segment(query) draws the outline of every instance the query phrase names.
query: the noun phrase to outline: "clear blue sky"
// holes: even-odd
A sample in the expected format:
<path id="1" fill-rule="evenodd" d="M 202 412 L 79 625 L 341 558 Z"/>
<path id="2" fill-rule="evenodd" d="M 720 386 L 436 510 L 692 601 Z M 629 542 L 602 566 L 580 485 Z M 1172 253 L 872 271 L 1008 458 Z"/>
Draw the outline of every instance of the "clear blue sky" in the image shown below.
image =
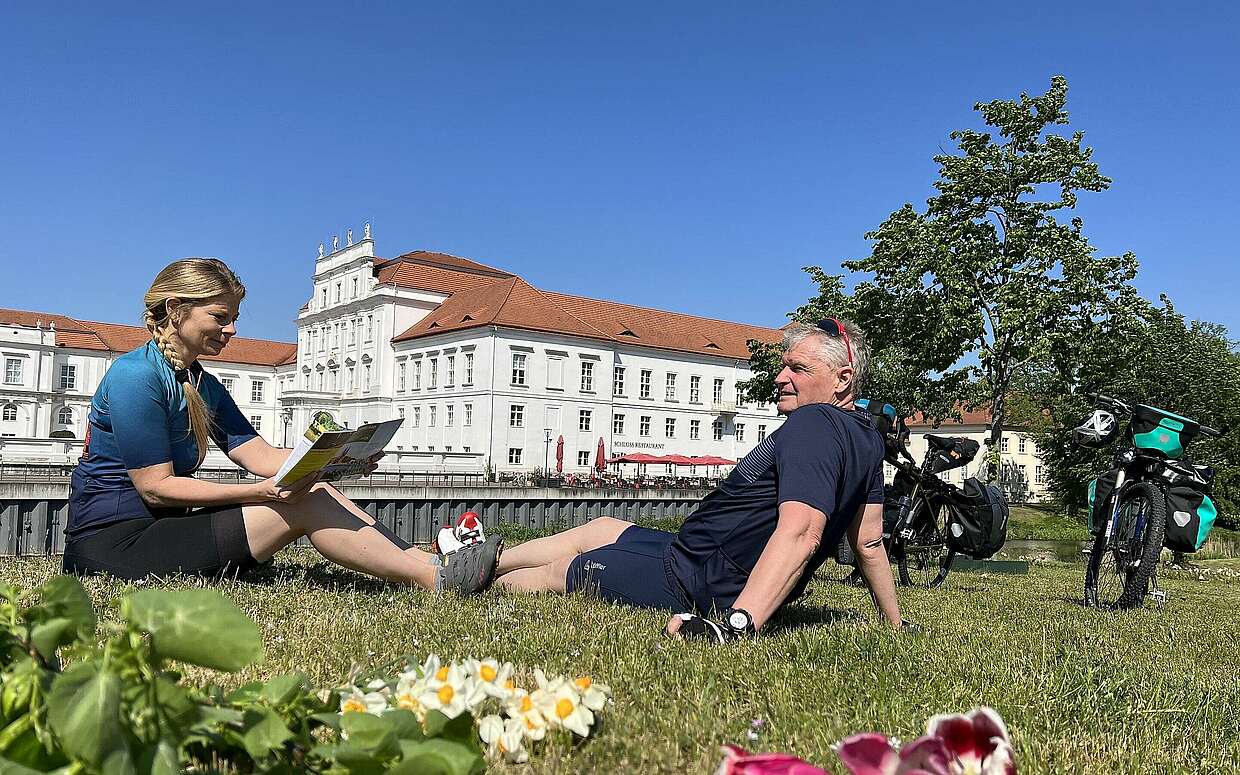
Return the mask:
<path id="1" fill-rule="evenodd" d="M 382 257 L 425 248 L 468 257 L 519 273 L 538 287 L 775 326 L 813 291 L 800 266 L 832 266 L 869 252 L 862 235 L 907 200 L 923 206 L 951 129 L 977 125 L 974 102 L 1044 91 L 1056 72 L 1068 76 L 1073 127 L 1083 130 L 1113 188 L 1081 202 L 1088 235 L 1103 254 L 1133 250 L 1143 263 L 1138 285 L 1148 296 L 1167 291 L 1185 313 L 1239 330 L 1237 243 L 1240 112 L 1240 13 L 1234 3 L 987 4 L 751 3 L 390 3 L 381 8 L 308 2 L 237 4 L 6 3 L 0 14 L 4 42 L 0 73 L 0 305 L 116 322 L 137 322 L 142 292 L 157 269 L 177 256 L 214 254 L 231 263 L 249 287 L 241 334 L 290 340 L 297 308 L 307 299 L 316 245 L 370 219 Z"/>

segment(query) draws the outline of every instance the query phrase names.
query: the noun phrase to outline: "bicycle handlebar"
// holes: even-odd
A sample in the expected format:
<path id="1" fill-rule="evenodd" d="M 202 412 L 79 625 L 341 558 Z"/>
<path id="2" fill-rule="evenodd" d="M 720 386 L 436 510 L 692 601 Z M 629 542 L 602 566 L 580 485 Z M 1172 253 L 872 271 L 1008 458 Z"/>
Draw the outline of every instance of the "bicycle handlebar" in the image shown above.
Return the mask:
<path id="1" fill-rule="evenodd" d="M 1133 405 L 1121 400 L 1112 397 L 1097 393 L 1084 393 L 1085 396 L 1095 402 L 1103 404 L 1111 408 L 1127 414 L 1133 414 Z M 1227 434 L 1230 430 L 1230 426 L 1224 426 L 1220 429 L 1218 429 L 1198 423 L 1200 431 L 1204 436 L 1217 437 Z"/>

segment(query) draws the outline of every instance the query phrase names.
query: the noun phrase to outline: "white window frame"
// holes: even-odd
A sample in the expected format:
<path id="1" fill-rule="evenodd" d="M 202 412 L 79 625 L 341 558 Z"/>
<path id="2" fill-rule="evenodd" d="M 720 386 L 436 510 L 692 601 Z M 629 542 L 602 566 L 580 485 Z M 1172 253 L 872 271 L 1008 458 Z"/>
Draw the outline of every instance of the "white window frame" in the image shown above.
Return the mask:
<path id="1" fill-rule="evenodd" d="M 58 410 L 56 424 L 66 425 L 70 425 L 74 423 L 73 415 L 73 411 L 71 407 L 65 406 Z M 65 419 L 67 414 L 68 419 Z"/>
<path id="2" fill-rule="evenodd" d="M 470 387 L 474 381 L 474 361 L 475 357 L 473 353 L 465 353 L 465 371 L 463 384 Z"/>
<path id="3" fill-rule="evenodd" d="M 72 364 L 60 364 L 59 389 L 63 391 L 71 391 L 76 389 L 76 365 Z"/>
<path id="4" fill-rule="evenodd" d="M 522 465 L 523 448 L 517 447 L 510 447 L 508 459 L 509 461 L 509 465 Z"/>
<path id="5" fill-rule="evenodd" d="M 594 383 L 594 362 L 586 360 L 581 362 L 581 391 L 588 393 L 594 392 L 593 381 Z"/>
<path id="6" fill-rule="evenodd" d="M 445 387 L 452 387 L 455 383 L 456 357 L 455 355 L 446 355 L 446 362 Z"/>
<path id="7" fill-rule="evenodd" d="M 19 385 L 23 384 L 24 373 L 22 358 L 5 357 L 4 384 L 13 385 Z"/>
<path id="8" fill-rule="evenodd" d="M 515 351 L 512 355 L 512 363 L 511 384 L 515 386 L 527 386 L 527 376 L 528 354 Z"/>
<path id="9" fill-rule="evenodd" d="M 649 437 L 650 435 L 652 417 L 648 415 L 641 415 L 639 419 L 639 437 Z"/>
<path id="10" fill-rule="evenodd" d="M 463 425 L 466 427 L 471 427 L 473 418 L 473 404 L 467 401 L 464 405 Z"/>
<path id="11" fill-rule="evenodd" d="M 675 438 L 676 428 L 676 418 L 670 417 L 665 418 L 665 438 Z"/>
<path id="12" fill-rule="evenodd" d="M 592 432 L 592 410 L 588 409 L 579 409 L 579 432 Z"/>
<path id="13" fill-rule="evenodd" d="M 265 401 L 265 381 L 261 380 L 251 379 L 251 391 L 250 404 L 263 404 Z"/>
<path id="14" fill-rule="evenodd" d="M 613 396 L 625 396 L 624 390 L 625 372 L 625 367 L 617 365 L 613 367 Z"/>
<path id="15" fill-rule="evenodd" d="M 639 398 L 644 399 L 650 399 L 650 395 L 653 370 L 645 369 L 640 371 L 639 382 Z"/>
<path id="16" fill-rule="evenodd" d="M 690 378 L 689 397 L 689 402 L 695 404 L 701 403 L 700 396 L 701 376 L 697 375 L 692 375 Z"/>
<path id="17" fill-rule="evenodd" d="M 624 435 L 625 418 L 625 414 L 615 414 L 613 417 L 613 435 Z"/>
<path id="18" fill-rule="evenodd" d="M 700 440 L 700 433 L 701 421 L 697 419 L 691 419 L 689 427 L 689 438 L 692 440 Z"/>
<path id="19" fill-rule="evenodd" d="M 665 379 L 665 400 L 669 402 L 676 402 L 677 374 L 672 372 L 667 372 Z"/>
<path id="20" fill-rule="evenodd" d="M 521 404 L 510 404 L 509 428 L 524 428 L 524 413 L 525 405 Z"/>

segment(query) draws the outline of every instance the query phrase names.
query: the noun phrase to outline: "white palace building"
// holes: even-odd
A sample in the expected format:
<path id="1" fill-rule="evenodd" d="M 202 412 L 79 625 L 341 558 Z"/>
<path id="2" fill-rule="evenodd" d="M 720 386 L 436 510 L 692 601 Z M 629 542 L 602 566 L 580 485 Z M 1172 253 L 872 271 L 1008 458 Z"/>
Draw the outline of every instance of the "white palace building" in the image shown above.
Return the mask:
<path id="1" fill-rule="evenodd" d="M 527 471 L 555 466 L 558 441 L 563 437 L 563 471 L 586 473 L 593 463 L 600 438 L 608 457 L 633 452 L 739 459 L 782 423 L 772 405 L 738 402 L 736 383 L 750 377 L 748 340 L 778 341 L 781 331 L 537 289 L 510 272 L 447 254 L 417 251 L 389 259 L 377 257 L 368 223 L 361 240 L 319 247 L 310 299 L 298 312 L 296 344 L 235 337 L 218 358 L 204 358 L 204 365 L 223 382 L 256 429 L 274 446 L 290 446 L 316 410 L 327 410 L 348 426 L 400 416 L 405 420 L 382 467 L 402 471 Z M 90 398 L 112 361 L 149 339 L 143 327 L 78 320 L 59 314 L 0 309 L 0 462 L 72 462 L 80 453 Z M 1044 490 L 1037 452 L 1024 434 L 1015 429 L 1004 434 L 1004 463 L 1026 483 L 1024 499 L 1037 500 Z M 937 432 L 982 438 L 988 417 L 973 413 Z M 213 447 L 205 466 L 228 467 L 232 465 Z M 924 446 L 918 427 L 912 452 L 919 456 Z"/>
<path id="2" fill-rule="evenodd" d="M 368 224 L 361 240 L 318 252 L 310 300 L 297 312 L 297 344 L 235 337 L 218 358 L 204 358 L 204 366 L 222 380 L 261 435 L 274 445 L 290 445 L 315 411 L 326 409 L 348 426 L 400 416 L 405 420 L 383 467 L 422 471 L 526 471 L 555 465 L 557 441 L 564 437 L 563 471 L 585 473 L 592 466 L 600 438 L 609 456 L 630 452 L 717 456 L 736 460 L 781 423 L 772 406 L 737 403 L 736 383 L 749 377 L 747 341 L 779 339 L 780 331 L 540 290 L 510 272 L 449 255 L 419 251 L 388 259 L 376 257 Z M 80 452 L 90 398 L 112 361 L 148 340 L 143 327 L 84 321 L 56 314 L 0 309 L 0 355 L 5 369 L 0 389 L 0 462 L 71 462 Z M 206 466 L 230 465 L 214 448 Z"/>

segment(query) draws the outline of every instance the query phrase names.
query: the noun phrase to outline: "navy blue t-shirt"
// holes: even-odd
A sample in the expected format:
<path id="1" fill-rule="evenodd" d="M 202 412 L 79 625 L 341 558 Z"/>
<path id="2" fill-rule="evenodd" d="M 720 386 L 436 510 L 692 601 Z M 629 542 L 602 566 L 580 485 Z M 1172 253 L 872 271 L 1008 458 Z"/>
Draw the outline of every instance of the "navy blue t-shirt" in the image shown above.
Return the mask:
<path id="1" fill-rule="evenodd" d="M 707 613 L 733 605 L 777 526 L 779 505 L 788 501 L 799 501 L 823 512 L 828 520 L 821 545 L 787 599 L 792 600 L 802 595 L 814 571 L 828 558 L 864 504 L 883 502 L 883 441 L 867 412 L 813 403 L 793 411 L 781 426 L 739 461 L 732 472 L 686 521 L 668 551 L 667 568 L 672 580 L 679 583 L 699 612 Z"/>
<path id="2" fill-rule="evenodd" d="M 121 520 L 157 516 L 141 498 L 127 471 L 171 461 L 175 476 L 188 476 L 199 466 L 199 449 L 190 428 L 184 393 L 174 371 L 153 341 L 118 358 L 110 367 L 93 396 L 89 416 L 89 441 L 86 452 L 76 467 L 72 480 L 67 535 L 84 535 Z M 226 453 L 258 435 L 220 382 L 195 362 L 190 371 L 211 418 L 210 437 Z"/>

